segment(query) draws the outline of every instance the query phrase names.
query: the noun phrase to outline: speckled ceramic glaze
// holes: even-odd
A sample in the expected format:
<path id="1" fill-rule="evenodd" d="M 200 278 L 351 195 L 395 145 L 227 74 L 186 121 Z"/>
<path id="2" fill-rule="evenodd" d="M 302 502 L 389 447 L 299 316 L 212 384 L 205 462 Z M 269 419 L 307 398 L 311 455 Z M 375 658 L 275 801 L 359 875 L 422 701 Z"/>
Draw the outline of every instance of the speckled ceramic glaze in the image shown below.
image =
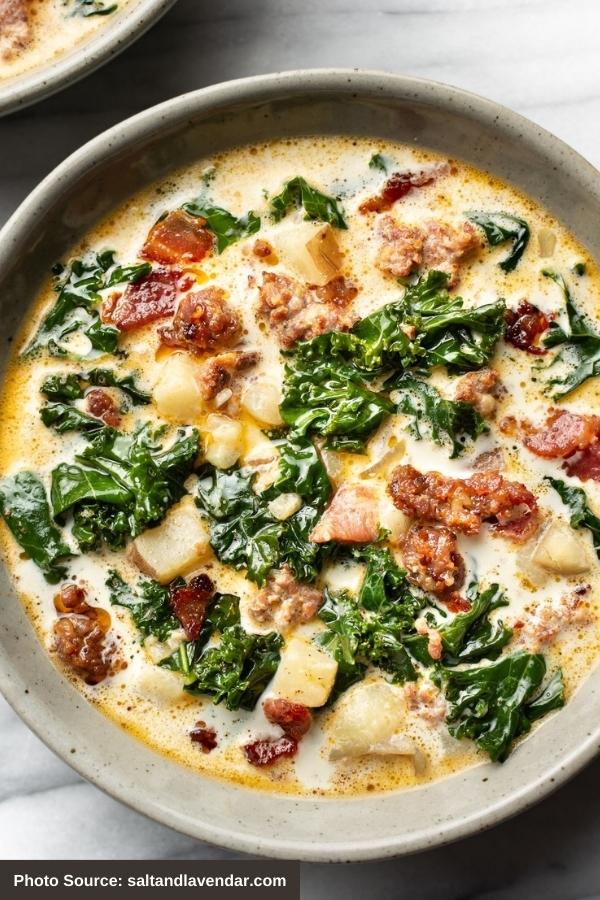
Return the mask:
<path id="1" fill-rule="evenodd" d="M 108 17 L 104 26 L 92 37 L 77 45 L 69 52 L 50 63 L 26 72 L 20 76 L 0 82 L 0 116 L 16 111 L 59 91 L 98 68 L 131 44 L 158 20 L 177 0 L 137 0 L 113 18 Z"/>
<path id="2" fill-rule="evenodd" d="M 131 119 L 95 139 L 64 162 L 27 199 L 0 233 L 0 300 L 5 335 L 14 334 L 47 269 L 63 251 L 109 209 L 172 168 L 239 143 L 303 134 L 348 132 L 415 143 L 467 161 L 515 184 L 560 218 L 593 255 L 600 258 L 600 175 L 585 160 L 541 128 L 486 100 L 446 86 L 383 73 L 344 71 L 310 71 L 260 77 L 223 84 L 175 99 Z M 594 672 L 561 713 L 545 722 L 503 765 L 484 764 L 425 787 L 402 792 L 345 799 L 301 799 L 252 791 L 204 778 L 161 757 L 126 734 L 94 708 L 54 668 L 3 573 L 0 627 L 0 677 L 4 694 L 24 720 L 58 754 L 99 787 L 155 819 L 198 838 L 248 853 L 313 860 L 357 860 L 397 855 L 446 842 L 490 826 L 537 801 L 594 757 L 600 744 L 600 672 Z M 9 349 L 3 336 L 3 354 Z"/>

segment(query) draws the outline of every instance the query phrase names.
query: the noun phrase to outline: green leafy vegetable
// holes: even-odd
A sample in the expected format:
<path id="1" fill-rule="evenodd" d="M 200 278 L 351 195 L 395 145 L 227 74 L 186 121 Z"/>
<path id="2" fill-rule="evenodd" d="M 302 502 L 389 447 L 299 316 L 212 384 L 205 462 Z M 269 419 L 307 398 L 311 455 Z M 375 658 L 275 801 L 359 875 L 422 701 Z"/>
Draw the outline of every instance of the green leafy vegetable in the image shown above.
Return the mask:
<path id="1" fill-rule="evenodd" d="M 376 153 L 372 155 L 369 161 L 369 167 L 387 174 L 388 168 L 387 164 L 386 159 L 381 153 Z"/>
<path id="2" fill-rule="evenodd" d="M 84 17 L 99 16 L 105 16 L 110 14 L 117 10 L 119 4 L 115 3 L 106 4 L 103 0 L 71 0 L 73 7 L 71 15 L 79 15 Z"/>
<path id="3" fill-rule="evenodd" d="M 451 665 L 478 660 L 482 658 L 496 659 L 505 645 L 510 641 L 513 632 L 501 620 L 491 621 L 488 615 L 498 608 L 509 604 L 498 584 L 493 584 L 480 593 L 475 582 L 467 590 L 467 596 L 471 602 L 470 610 L 458 614 L 446 625 L 440 628 L 444 653 L 444 665 Z"/>
<path id="4" fill-rule="evenodd" d="M 280 194 L 272 197 L 270 203 L 273 218 L 275 222 L 281 221 L 291 209 L 303 207 L 305 213 L 305 219 L 322 221 L 340 229 L 347 229 L 347 225 L 341 208 L 337 200 L 321 192 L 307 183 L 303 177 L 298 176 L 287 182 Z"/>
<path id="5" fill-rule="evenodd" d="M 151 579 L 140 579 L 135 590 L 130 587 L 115 570 L 111 570 L 106 584 L 110 592 L 110 603 L 128 608 L 134 622 L 144 639 L 150 636 L 154 636 L 160 641 L 165 641 L 173 631 L 181 627 L 179 620 L 174 615 L 171 607 L 169 588 L 162 585 Z"/>
<path id="6" fill-rule="evenodd" d="M 76 331 L 82 331 L 89 339 L 95 350 L 111 353 L 117 349 L 119 330 L 102 323 L 97 308 L 101 298 L 100 291 L 119 284 L 136 282 L 149 273 L 152 267 L 147 263 L 127 267 L 115 266 L 114 251 L 105 251 L 89 258 L 72 260 L 66 268 L 60 265 L 55 268 L 57 300 L 42 322 L 35 336 L 24 352 L 26 355 L 44 347 L 51 355 L 68 356 L 68 351 L 63 342 Z"/>
<path id="7" fill-rule="evenodd" d="M 582 488 L 567 485 L 564 481 L 550 477 L 544 479 L 549 482 L 559 495 L 564 503 L 568 506 L 571 512 L 570 523 L 571 527 L 588 529 L 591 533 L 594 549 L 600 560 L 600 518 L 593 513 L 589 506 L 587 495 Z"/>
<path id="8" fill-rule="evenodd" d="M 62 463 L 52 471 L 51 500 L 55 517 L 72 509 L 74 517 L 73 535 L 83 551 L 94 549 L 104 542 L 113 549 L 122 547 L 127 537 L 135 537 L 148 527 L 159 523 L 169 508 L 185 494 L 184 482 L 193 469 L 198 450 L 198 434 L 196 430 L 178 429 L 175 439 L 166 450 L 157 441 L 160 432 L 153 432 L 146 424 L 131 436 L 105 426 L 89 439 L 89 444 L 75 459 L 75 464 Z"/>
<path id="9" fill-rule="evenodd" d="M 408 374 L 404 374 L 395 384 L 396 400 L 399 411 L 412 417 L 409 429 L 419 441 L 424 436 L 430 437 L 436 444 L 449 446 L 450 458 L 457 458 L 465 449 L 469 441 L 475 441 L 480 435 L 489 431 L 488 426 L 482 417 L 472 405 L 464 402 L 445 399 L 435 387 Z"/>
<path id="10" fill-rule="evenodd" d="M 204 218 L 209 229 L 215 234 L 217 245 L 217 253 L 222 253 L 227 247 L 241 239 L 253 235 L 260 229 L 261 219 L 251 211 L 245 215 L 238 218 L 223 208 L 213 205 L 202 198 L 198 199 L 184 204 L 182 208 L 187 212 L 192 215 Z"/>
<path id="11" fill-rule="evenodd" d="M 547 385 L 553 400 L 562 399 L 590 378 L 600 374 L 600 334 L 593 330 L 584 315 L 579 312 L 574 302 L 569 288 L 563 276 L 551 270 L 543 270 L 542 274 L 551 279 L 561 288 L 565 301 L 567 324 L 562 326 L 555 322 L 551 323 L 543 345 L 549 348 L 565 344 L 564 349 L 558 353 L 547 369 L 552 369 L 556 366 L 563 367 L 566 371 L 561 375 L 548 379 Z"/>
<path id="12" fill-rule="evenodd" d="M 328 628 L 317 640 L 333 655 L 338 664 L 338 672 L 331 697 L 332 701 L 354 683 L 362 679 L 369 664 L 375 665 L 391 676 L 390 680 L 395 684 L 417 679 L 417 673 L 406 647 L 406 635 L 414 631 L 414 621 L 425 602 L 409 590 L 404 571 L 397 566 L 387 549 L 374 545 L 354 553 L 355 558 L 366 561 L 367 567 L 361 588 L 356 599 L 345 593 L 335 596 L 327 591 L 319 615 Z"/>
<path id="13" fill-rule="evenodd" d="M 104 427 L 104 422 L 95 417 L 91 416 L 71 405 L 71 401 L 83 398 L 86 386 L 117 387 L 125 393 L 134 404 L 148 404 L 152 396 L 140 389 L 133 375 L 118 378 L 113 369 L 97 368 L 85 374 L 54 374 L 45 379 L 41 387 L 41 392 L 55 401 L 40 408 L 40 413 L 43 423 L 61 433 L 72 430 L 93 431 Z"/>
<path id="14" fill-rule="evenodd" d="M 199 473 L 197 504 L 210 519 L 211 544 L 219 560 L 238 569 L 246 568 L 248 577 L 261 586 L 271 569 L 285 562 L 289 565 L 296 577 L 304 581 L 314 580 L 329 549 L 310 542 L 308 537 L 331 493 L 331 487 L 324 466 L 311 442 L 301 439 L 275 439 L 280 451 L 280 477 L 268 490 L 259 495 L 253 489 L 255 474 L 248 470 L 235 468 L 225 472 L 207 464 Z M 283 522 L 275 519 L 268 509 L 268 502 L 287 492 L 298 493 L 305 503 L 298 511 Z"/>
<path id="15" fill-rule="evenodd" d="M 507 273 L 513 271 L 516 267 L 524 253 L 530 238 L 530 230 L 526 221 L 513 215 L 503 212 L 490 213 L 479 211 L 472 211 L 467 214 L 469 219 L 477 225 L 484 231 L 489 246 L 498 246 L 508 241 L 512 241 L 512 247 L 508 256 L 499 263 L 500 268 Z"/>
<path id="16" fill-rule="evenodd" d="M 40 411 L 41 420 L 47 427 L 51 427 L 61 434 L 72 430 L 93 432 L 105 427 L 102 420 L 89 415 L 69 404 L 58 401 L 45 404 Z"/>
<path id="17" fill-rule="evenodd" d="M 55 374 L 46 378 L 42 384 L 40 390 L 45 396 L 53 400 L 64 401 L 71 401 L 82 398 L 84 393 L 81 376 L 73 373 L 63 375 Z"/>
<path id="18" fill-rule="evenodd" d="M 0 511 L 8 527 L 23 550 L 40 567 L 49 583 L 56 583 L 66 576 L 66 569 L 60 562 L 73 553 L 64 541 L 59 530 L 52 519 L 44 485 L 36 474 L 25 470 L 4 478 L 0 483 Z"/>
<path id="19" fill-rule="evenodd" d="M 255 707 L 258 699 L 277 669 L 280 659 L 280 651 L 283 641 L 280 635 L 273 633 L 263 635 L 246 633 L 240 624 L 238 598 L 231 595 L 216 595 L 207 612 L 207 618 L 198 641 L 183 643 L 176 653 L 160 664 L 166 668 L 183 674 L 186 682 L 185 690 L 191 693 L 212 696 L 214 704 L 224 703 L 229 710 L 245 709 L 250 710 Z M 217 633 L 221 637 L 218 644 L 205 649 L 208 639 Z"/>
<path id="20" fill-rule="evenodd" d="M 489 665 L 462 669 L 445 670 L 439 677 L 445 688 L 446 697 L 450 705 L 447 722 L 450 733 L 457 738 L 469 737 L 495 761 L 504 761 L 510 752 L 514 739 L 528 731 L 533 721 L 564 704 L 562 685 L 556 675 L 544 690 L 536 697 L 546 672 L 546 666 L 543 656 L 518 651 Z"/>

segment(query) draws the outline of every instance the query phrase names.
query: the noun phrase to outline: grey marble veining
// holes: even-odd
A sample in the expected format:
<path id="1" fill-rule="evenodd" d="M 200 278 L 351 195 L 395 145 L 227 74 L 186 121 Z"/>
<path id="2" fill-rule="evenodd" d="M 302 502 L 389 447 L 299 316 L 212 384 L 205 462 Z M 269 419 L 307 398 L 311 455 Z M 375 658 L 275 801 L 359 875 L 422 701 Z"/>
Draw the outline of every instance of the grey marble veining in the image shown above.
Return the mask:
<path id="1" fill-rule="evenodd" d="M 110 65 L 44 103 L 0 121 L 0 223 L 4 222 L 31 188 L 63 158 L 93 136 L 131 114 L 177 94 L 221 80 L 276 70 L 315 66 L 357 66 L 383 68 L 452 83 L 487 96 L 520 111 L 563 138 L 594 163 L 600 166 L 600 59 L 597 48 L 600 12 L 597 0 L 305 0 L 183 0 L 148 34 Z M 303 895 L 307 898 L 408 898 L 418 900 L 542 900 L 581 900 L 600 896 L 600 765 L 598 761 L 542 804 L 495 829 L 450 846 L 401 860 L 350 866 L 303 866 Z M 4 858 L 214 858 L 228 855 L 147 820 L 88 785 L 44 747 L 0 699 L 0 856 Z"/>

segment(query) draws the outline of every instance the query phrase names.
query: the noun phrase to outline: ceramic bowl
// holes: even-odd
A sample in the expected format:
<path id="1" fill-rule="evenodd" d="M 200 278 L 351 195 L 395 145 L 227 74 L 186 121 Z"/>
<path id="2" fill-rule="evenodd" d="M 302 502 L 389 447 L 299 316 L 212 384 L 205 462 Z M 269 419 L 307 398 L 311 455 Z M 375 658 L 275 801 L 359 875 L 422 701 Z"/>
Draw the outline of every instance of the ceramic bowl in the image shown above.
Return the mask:
<path id="1" fill-rule="evenodd" d="M 77 151 L 41 183 L 0 232 L 0 307 L 5 335 L 14 334 L 50 265 L 85 231 L 114 206 L 172 168 L 238 144 L 285 136 L 347 132 L 414 143 L 466 161 L 511 182 L 548 208 L 600 259 L 600 174 L 571 149 L 538 126 L 493 103 L 448 86 L 385 73 L 327 70 L 275 74 L 222 84 L 179 97 L 123 122 Z M 360 860 L 393 856 L 441 844 L 486 828 L 536 802 L 595 756 L 600 744 L 600 671 L 591 675 L 561 713 L 552 717 L 523 742 L 504 765 L 483 764 L 427 786 L 401 792 L 341 799 L 298 798 L 259 792 L 203 777 L 156 754 L 103 716 L 62 677 L 40 644 L 5 573 L 1 574 L 0 677 L 5 696 L 29 726 L 58 754 L 86 778 L 125 803 L 163 823 L 197 838 L 247 853 L 310 860 Z M 3 337 L 2 350 L 5 358 L 10 345 Z"/>
<path id="2" fill-rule="evenodd" d="M 136 40 L 173 6 L 176 0 L 135 0 L 131 5 L 107 18 L 102 27 L 89 38 L 52 62 L 26 72 L 17 77 L 0 81 L 0 116 L 22 109 L 59 91 L 95 70 L 118 54 Z"/>

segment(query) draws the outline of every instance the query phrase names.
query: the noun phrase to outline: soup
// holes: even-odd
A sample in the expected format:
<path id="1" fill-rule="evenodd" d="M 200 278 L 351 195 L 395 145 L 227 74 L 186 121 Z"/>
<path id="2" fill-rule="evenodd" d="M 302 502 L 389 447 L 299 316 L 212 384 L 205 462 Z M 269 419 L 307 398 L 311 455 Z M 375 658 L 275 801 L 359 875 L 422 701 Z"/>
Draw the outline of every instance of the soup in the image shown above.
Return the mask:
<path id="1" fill-rule="evenodd" d="M 148 745 L 203 774 L 275 792 L 333 795 L 413 787 L 490 759 L 513 766 L 510 753 L 539 722 L 562 707 L 596 663 L 598 648 L 600 422 L 594 365 L 600 350 L 595 311 L 600 288 L 595 264 L 562 225 L 519 191 L 468 165 L 421 149 L 365 138 L 331 137 L 269 142 L 203 159 L 128 200 L 71 249 L 40 291 L 16 344 L 2 392 L 0 509 L 7 565 L 42 643 L 87 700 Z"/>

